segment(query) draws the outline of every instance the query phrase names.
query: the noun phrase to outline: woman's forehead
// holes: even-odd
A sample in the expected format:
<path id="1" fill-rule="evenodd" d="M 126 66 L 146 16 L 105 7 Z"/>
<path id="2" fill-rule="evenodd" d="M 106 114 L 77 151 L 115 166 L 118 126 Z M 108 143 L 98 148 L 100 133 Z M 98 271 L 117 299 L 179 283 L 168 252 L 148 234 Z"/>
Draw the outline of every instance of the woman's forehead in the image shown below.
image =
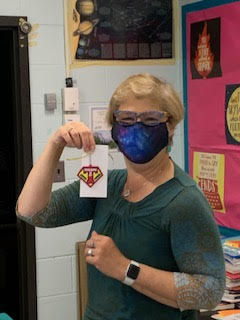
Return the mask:
<path id="1" fill-rule="evenodd" d="M 160 110 L 160 107 L 158 103 L 152 99 L 148 98 L 141 98 L 129 97 L 126 99 L 120 104 L 119 109 L 120 110 L 125 110 L 139 112 L 143 112 L 153 110 Z"/>

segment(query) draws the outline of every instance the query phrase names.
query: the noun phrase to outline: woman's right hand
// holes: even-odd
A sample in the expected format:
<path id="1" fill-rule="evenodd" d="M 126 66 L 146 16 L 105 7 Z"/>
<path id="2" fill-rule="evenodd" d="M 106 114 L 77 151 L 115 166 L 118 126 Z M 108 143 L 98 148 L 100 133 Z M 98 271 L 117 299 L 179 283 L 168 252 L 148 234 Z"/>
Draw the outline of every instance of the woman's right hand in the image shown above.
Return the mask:
<path id="1" fill-rule="evenodd" d="M 87 152 L 93 151 L 95 148 L 95 143 L 93 135 L 90 129 L 82 122 L 74 122 L 72 121 L 62 126 L 56 131 L 54 133 L 50 138 L 50 142 L 51 141 L 58 146 L 62 148 L 66 147 L 64 146 L 71 147 L 75 147 L 81 149 L 82 147 L 84 151 Z"/>
<path id="2" fill-rule="evenodd" d="M 53 179 L 56 167 L 64 147 L 66 146 L 71 147 L 83 148 L 85 152 L 93 151 L 95 147 L 95 142 L 91 131 L 83 122 L 71 122 L 62 126 L 52 134 L 43 152 L 38 160 L 34 165 L 26 181 L 18 200 L 18 213 L 23 216 L 30 216 L 42 210 L 46 207 L 50 200 Z"/>

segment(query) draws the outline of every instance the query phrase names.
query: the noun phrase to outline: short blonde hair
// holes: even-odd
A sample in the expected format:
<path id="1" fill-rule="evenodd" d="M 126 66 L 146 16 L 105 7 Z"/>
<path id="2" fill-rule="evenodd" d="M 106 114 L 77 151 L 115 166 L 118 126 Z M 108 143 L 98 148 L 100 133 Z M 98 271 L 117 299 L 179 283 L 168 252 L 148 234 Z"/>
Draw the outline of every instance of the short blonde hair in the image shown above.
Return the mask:
<path id="1" fill-rule="evenodd" d="M 119 108 L 122 103 L 131 95 L 138 99 L 148 98 L 158 104 L 161 111 L 165 111 L 168 112 L 169 116 L 168 122 L 173 128 L 183 119 L 184 115 L 184 111 L 183 106 L 179 97 L 177 93 L 171 85 L 165 81 L 158 78 L 150 74 L 146 73 L 143 73 L 130 76 L 118 86 L 111 97 L 107 114 L 107 121 L 110 126 L 113 124 L 113 112 Z"/>

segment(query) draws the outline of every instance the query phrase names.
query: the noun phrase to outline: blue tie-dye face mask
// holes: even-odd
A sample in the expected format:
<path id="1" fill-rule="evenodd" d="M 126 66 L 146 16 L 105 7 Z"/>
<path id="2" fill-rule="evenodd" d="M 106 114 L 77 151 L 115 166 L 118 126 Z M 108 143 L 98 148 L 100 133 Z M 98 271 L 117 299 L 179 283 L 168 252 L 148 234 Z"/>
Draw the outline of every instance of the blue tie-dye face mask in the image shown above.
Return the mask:
<path id="1" fill-rule="evenodd" d="M 168 145 L 168 131 L 167 127 L 166 122 L 153 126 L 148 126 L 140 122 L 127 126 L 122 125 L 115 121 L 112 128 L 112 137 L 115 142 L 118 146 L 120 150 L 130 161 L 135 163 L 140 164 L 146 163 L 150 161 L 164 148 Z"/>

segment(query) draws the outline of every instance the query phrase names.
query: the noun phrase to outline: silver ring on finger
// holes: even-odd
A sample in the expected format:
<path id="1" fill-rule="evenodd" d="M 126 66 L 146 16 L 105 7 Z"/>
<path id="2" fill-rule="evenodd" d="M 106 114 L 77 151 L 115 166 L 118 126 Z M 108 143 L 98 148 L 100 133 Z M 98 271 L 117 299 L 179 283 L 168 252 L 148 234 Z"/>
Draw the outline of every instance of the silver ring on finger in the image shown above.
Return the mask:
<path id="1" fill-rule="evenodd" d="M 93 240 L 92 240 L 89 245 L 91 249 L 92 248 L 95 248 L 95 245 Z"/>
<path id="2" fill-rule="evenodd" d="M 90 256 L 94 257 L 93 251 L 94 250 L 90 249 L 87 251 L 87 255 Z"/>

